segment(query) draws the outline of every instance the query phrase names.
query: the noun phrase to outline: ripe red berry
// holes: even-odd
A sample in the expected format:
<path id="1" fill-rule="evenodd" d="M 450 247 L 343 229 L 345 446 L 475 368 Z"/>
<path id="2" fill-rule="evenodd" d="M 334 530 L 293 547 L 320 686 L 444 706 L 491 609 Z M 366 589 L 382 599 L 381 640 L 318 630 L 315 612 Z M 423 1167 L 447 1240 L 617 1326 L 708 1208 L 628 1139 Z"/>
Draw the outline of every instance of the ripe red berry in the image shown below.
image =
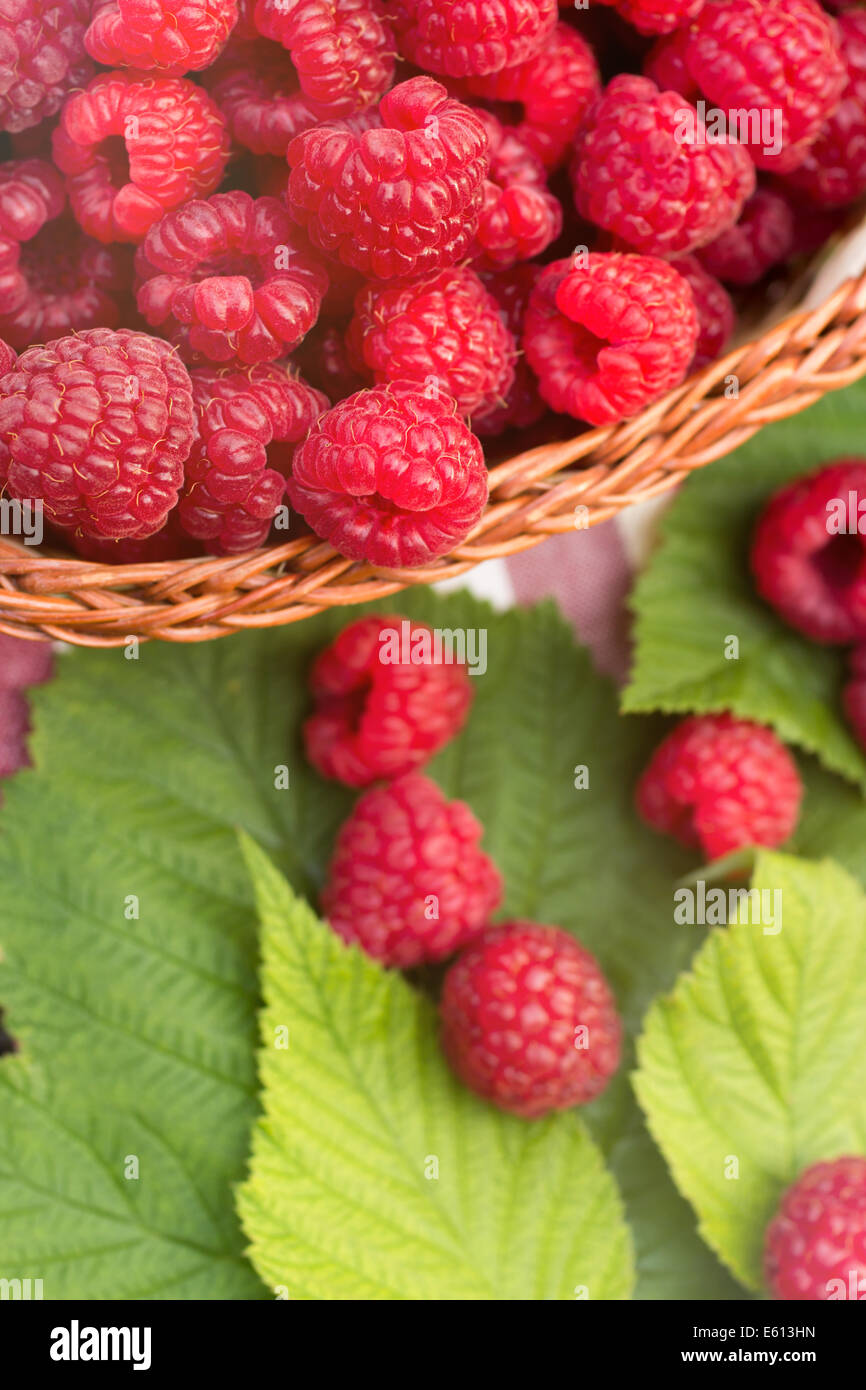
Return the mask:
<path id="1" fill-rule="evenodd" d="M 581 215 L 642 252 L 660 255 L 682 255 L 710 242 L 734 224 L 755 187 L 755 168 L 748 154 L 738 143 L 710 141 L 700 112 L 674 91 L 660 92 L 648 78 L 626 74 L 613 79 L 587 117 L 578 141 L 573 169 L 576 204 Z"/>
<path id="2" fill-rule="evenodd" d="M 787 259 L 793 251 L 795 239 L 794 215 L 788 200 L 771 190 L 761 188 L 747 202 L 737 223 L 698 252 L 699 260 L 710 273 L 726 283 L 737 286 L 748 286 L 756 283 L 772 268 Z"/>
<path id="3" fill-rule="evenodd" d="M 273 197 L 254 198 L 236 189 L 173 209 L 151 228 L 135 260 L 140 283 L 137 295 L 138 307 L 150 325 L 167 329 L 186 356 L 198 354 L 212 361 L 251 364 L 275 360 L 293 350 L 316 321 L 329 278 L 319 262 L 299 248 L 295 229 L 284 205 Z"/>
<path id="4" fill-rule="evenodd" d="M 396 86 L 383 99 L 379 108 L 381 127 L 359 130 L 349 121 L 328 123 L 303 133 L 290 143 L 287 157 L 292 170 L 287 199 L 293 217 L 305 228 L 314 246 L 373 279 L 389 279 L 425 273 L 454 264 L 465 254 L 476 231 L 488 165 L 487 139 L 480 120 L 468 107 L 449 98 L 445 89 L 431 78 L 419 77 Z"/>
<path id="5" fill-rule="evenodd" d="M 468 1087 L 490 1102 L 527 1120 L 590 1101 L 602 1092 L 619 1065 L 622 1029 L 612 994 L 595 958 L 572 937 L 558 928 L 515 920 L 489 930 L 468 945 L 446 974 L 440 1006 L 443 1048 L 455 1072 Z"/>
<path id="6" fill-rule="evenodd" d="M 618 13 L 642 34 L 657 34 L 668 33 L 688 23 L 701 9 L 706 0 L 602 0 L 602 3 L 615 6 Z"/>
<path id="7" fill-rule="evenodd" d="M 15 362 L 17 357 L 16 351 L 4 341 L 0 340 L 0 378 L 4 377 L 11 369 Z"/>
<path id="8" fill-rule="evenodd" d="M 693 295 L 687 282 L 671 264 L 651 257 L 612 253 L 591 253 L 578 260 L 559 260 L 545 267 L 533 288 L 525 315 L 524 344 L 528 362 L 537 375 L 542 396 L 553 409 L 597 425 L 606 425 L 634 414 L 683 380 L 697 350 L 699 327 Z"/>
<path id="9" fill-rule="evenodd" d="M 0 477 L 10 498 L 43 502 L 46 519 L 56 525 L 98 537 L 146 537 L 160 530 L 175 503 L 196 429 L 189 373 L 166 342 L 142 333 L 97 328 L 25 351 L 0 381 Z"/>
<path id="10" fill-rule="evenodd" d="M 213 101 L 201 88 L 185 78 L 153 77 L 124 70 L 100 74 L 84 89 L 68 98 L 53 136 L 54 160 L 67 179 L 67 190 L 74 215 L 88 234 L 103 242 L 117 241 L 138 242 L 166 211 L 191 198 L 210 194 L 220 181 L 230 152 L 226 122 Z M 125 159 L 116 146 L 122 141 Z"/>
<path id="11" fill-rule="evenodd" d="M 781 1301 L 813 1301 L 866 1300 L 866 1157 L 850 1156 L 811 1165 L 785 1193 L 765 1235 L 765 1277 L 771 1297 Z"/>
<path id="12" fill-rule="evenodd" d="M 516 343 L 500 317 L 498 306 L 475 272 L 468 268 L 449 268 L 429 277 L 386 285 L 371 285 L 359 293 L 347 336 L 353 365 L 380 384 L 393 380 L 411 381 L 426 392 L 437 390 L 454 398 L 462 415 L 500 403 L 513 384 Z"/>
<path id="13" fill-rule="evenodd" d="M 474 261 L 476 267 L 503 269 L 540 255 L 561 234 L 563 221 L 562 205 L 548 190 L 544 165 L 513 129 L 504 126 L 488 112 L 478 111 L 488 136 L 490 160 L 490 174 L 484 185 L 484 194 L 476 238 Z"/>
<path id="14" fill-rule="evenodd" d="M 204 74 L 205 83 L 225 118 L 233 141 L 256 154 L 285 157 L 290 142 L 303 131 L 316 125 L 322 119 L 314 105 L 301 90 L 297 74 L 287 62 L 284 50 L 276 44 L 262 39 L 252 43 L 232 44 L 221 59 Z M 283 165 L 280 169 L 280 195 L 284 190 L 288 175 Z"/>
<path id="15" fill-rule="evenodd" d="M 475 74 L 494 73 L 523 62 L 539 50 L 556 24 L 558 13 L 557 0 L 475 0 L 470 5 L 459 0 L 395 0 L 390 9 L 401 54 L 419 67 L 429 72 L 457 78 Z"/>
<path id="16" fill-rule="evenodd" d="M 177 76 L 206 68 L 213 62 L 226 42 L 238 16 L 237 0 L 138 0 L 94 0 L 91 22 L 84 39 L 86 49 L 95 60 L 109 67 L 130 67 Z"/>
<path id="17" fill-rule="evenodd" d="M 493 861 L 479 848 L 483 830 L 467 805 L 459 801 L 448 802 L 434 782 L 417 772 L 363 794 L 340 831 L 322 897 L 322 909 L 332 927 L 345 941 L 354 943 L 385 965 L 403 969 L 444 959 L 482 931 L 502 899 L 502 881 Z"/>
<path id="18" fill-rule="evenodd" d="M 692 291 L 699 320 L 699 336 L 691 370 L 696 370 L 717 359 L 723 352 L 734 331 L 736 316 L 734 306 L 730 296 L 720 281 L 707 271 L 696 256 L 677 257 L 673 263 L 678 272 L 686 279 Z"/>
<path id="19" fill-rule="evenodd" d="M 91 0 L 2 0 L 0 7 L 0 130 L 19 132 L 35 126 L 58 111 L 67 93 L 84 85 L 93 74 L 94 64 L 84 51 L 83 38 L 90 18 Z"/>
<path id="20" fill-rule="evenodd" d="M 855 201 L 866 192 L 866 12 L 853 10 L 840 15 L 838 22 L 841 53 L 847 68 L 847 82 L 841 101 L 822 127 L 816 140 L 809 147 L 802 161 L 785 181 L 819 207 L 838 208 Z"/>
<path id="21" fill-rule="evenodd" d="M 390 11 L 378 0 L 255 0 L 254 22 L 259 34 L 282 45 L 287 52 L 305 97 L 312 103 L 319 119 L 339 118 L 370 107 L 384 95 L 393 80 L 395 64 L 394 40 L 388 17 Z"/>
<path id="22" fill-rule="evenodd" d="M 295 455 L 288 496 L 316 533 L 346 557 L 386 568 L 416 567 L 449 552 L 461 543 L 480 519 L 488 495 L 488 479 L 481 446 L 462 421 L 453 400 L 437 390 L 427 394 L 412 383 L 398 382 L 353 395 L 322 416 Z"/>
<path id="23" fill-rule="evenodd" d="M 316 658 L 309 680 L 315 711 L 305 722 L 303 732 L 306 754 L 319 773 L 353 787 L 364 787 L 379 779 L 398 777 L 423 765 L 462 729 L 474 695 L 466 666 L 454 660 L 436 660 L 435 635 L 428 626 L 395 616 L 367 616 L 349 624 Z M 454 655 L 442 649 L 441 656 Z"/>
<path id="24" fill-rule="evenodd" d="M 837 461 L 784 487 L 771 498 L 758 520 L 752 544 L 750 562 L 758 593 L 779 612 L 785 621 L 818 643 L 850 643 L 866 640 L 866 536 L 860 528 L 866 531 L 866 460 L 851 458 Z"/>
<path id="25" fill-rule="evenodd" d="M 770 729 L 726 713 L 689 717 L 681 722 L 657 747 L 636 789 L 636 807 L 643 820 L 655 830 L 673 837 L 689 848 L 698 848 L 711 860 L 753 845 L 778 847 L 794 832 L 803 790 L 795 762 L 786 748 Z"/>
<path id="26" fill-rule="evenodd" d="M 178 519 L 183 530 L 219 553 L 242 553 L 263 544 L 285 495 L 286 480 L 282 469 L 291 460 L 291 453 L 280 459 L 281 469 L 269 466 L 268 446 L 273 442 L 296 444 L 306 437 L 319 414 L 328 408 L 328 400 L 282 366 L 263 364 L 252 367 L 201 367 L 190 370 L 198 423 L 196 441 L 185 464 L 184 483 L 178 505 Z"/>

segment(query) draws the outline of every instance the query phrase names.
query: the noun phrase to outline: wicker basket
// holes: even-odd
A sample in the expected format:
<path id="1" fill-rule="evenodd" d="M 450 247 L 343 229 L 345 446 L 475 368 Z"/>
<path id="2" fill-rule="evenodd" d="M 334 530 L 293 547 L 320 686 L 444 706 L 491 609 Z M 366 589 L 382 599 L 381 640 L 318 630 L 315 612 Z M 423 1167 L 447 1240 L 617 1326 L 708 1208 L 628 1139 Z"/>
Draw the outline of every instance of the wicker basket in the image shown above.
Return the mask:
<path id="1" fill-rule="evenodd" d="M 615 426 L 586 431 L 565 442 L 541 445 L 490 469 L 490 502 L 478 527 L 454 553 L 424 568 L 383 572 L 346 560 L 311 535 L 244 555 L 113 567 L 36 552 L 17 542 L 0 538 L 0 631 L 22 637 L 58 639 L 84 646 L 121 646 L 132 637 L 179 642 L 206 641 L 248 628 L 276 626 L 300 620 L 329 607 L 380 599 L 407 586 L 460 576 L 484 560 L 516 554 L 555 534 L 603 521 L 622 509 L 667 492 L 686 474 L 734 450 L 767 424 L 798 413 L 830 391 L 845 387 L 866 375 L 866 273 L 860 273 L 825 296 L 817 307 L 793 313 L 727 354 L 636 417 Z M 725 381 L 736 376 L 738 396 L 725 395 Z"/>

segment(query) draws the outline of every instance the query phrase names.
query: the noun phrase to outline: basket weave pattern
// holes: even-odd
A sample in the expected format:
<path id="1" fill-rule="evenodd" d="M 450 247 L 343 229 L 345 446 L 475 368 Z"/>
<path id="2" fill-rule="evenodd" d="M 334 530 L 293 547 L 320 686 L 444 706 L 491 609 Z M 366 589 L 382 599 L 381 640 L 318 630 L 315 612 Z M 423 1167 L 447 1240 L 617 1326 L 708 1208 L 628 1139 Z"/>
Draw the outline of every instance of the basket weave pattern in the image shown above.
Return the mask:
<path id="1" fill-rule="evenodd" d="M 419 569 L 382 572 L 348 561 L 311 535 L 241 556 L 115 566 L 47 556 L 8 538 L 0 538 L 0 631 L 17 636 L 50 637 L 85 646 L 121 646 L 133 636 L 179 642 L 205 641 L 250 628 L 277 626 L 309 617 L 325 608 L 381 599 L 407 586 L 460 576 L 484 560 L 519 553 L 556 534 L 604 521 L 622 509 L 666 492 L 688 473 L 734 450 L 767 424 L 798 413 L 830 391 L 846 387 L 866 375 L 866 274 L 846 282 L 817 309 L 793 314 L 752 341 L 738 347 L 628 422 L 584 432 L 569 441 L 537 447 L 490 469 L 490 502 L 478 527 L 453 554 Z M 739 383 L 736 397 L 725 391 L 731 376 Z"/>

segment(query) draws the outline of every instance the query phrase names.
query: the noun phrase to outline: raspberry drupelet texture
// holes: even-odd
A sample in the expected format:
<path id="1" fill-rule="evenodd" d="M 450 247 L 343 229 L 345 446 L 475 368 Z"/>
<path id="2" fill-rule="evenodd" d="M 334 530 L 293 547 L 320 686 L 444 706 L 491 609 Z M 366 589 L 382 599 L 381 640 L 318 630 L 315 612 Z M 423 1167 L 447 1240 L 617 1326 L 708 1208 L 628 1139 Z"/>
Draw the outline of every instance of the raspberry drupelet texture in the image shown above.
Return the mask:
<path id="1" fill-rule="evenodd" d="M 272 197 L 255 198 L 237 189 L 205 200 L 193 200 L 166 214 L 149 232 L 135 259 L 140 285 L 137 294 L 138 307 L 151 326 L 163 328 L 177 341 L 183 356 L 199 354 L 212 361 L 251 363 L 275 360 L 293 350 L 316 321 L 328 283 L 327 273 L 314 258 L 298 248 L 293 224 L 283 203 Z"/>
<path id="2" fill-rule="evenodd" d="M 456 78 L 493 73 L 523 62 L 540 50 L 558 19 L 558 0 L 468 0 L 395 0 L 390 9 L 401 54 L 417 66 L 429 72 Z"/>
<path id="3" fill-rule="evenodd" d="M 301 90 L 297 75 L 287 62 L 284 50 L 276 44 L 262 39 L 252 43 L 233 44 L 220 61 L 205 74 L 204 81 L 226 120 L 233 139 L 240 145 L 258 155 L 285 156 L 290 142 L 298 135 L 317 124 L 321 119 L 314 105 Z M 286 173 L 284 167 L 281 171 L 281 186 L 285 187 Z"/>
<path id="4" fill-rule="evenodd" d="M 96 61 L 110 67 L 129 67 L 176 76 L 206 68 L 213 62 L 225 44 L 238 16 L 237 0 L 95 0 L 90 24 L 84 38 L 86 50 Z"/>
<path id="5" fill-rule="evenodd" d="M 736 143 L 706 141 L 706 128 L 699 111 L 674 92 L 662 92 L 646 77 L 624 75 L 614 78 L 588 116 L 577 144 L 573 173 L 576 202 L 581 215 L 642 252 L 661 255 L 686 254 L 711 241 L 734 224 L 755 187 L 755 166 L 746 151 Z"/>
<path id="6" fill-rule="evenodd" d="M 478 111 L 478 115 L 487 130 L 490 158 L 490 174 L 484 185 L 484 194 L 474 248 L 474 264 L 487 269 L 503 269 L 538 256 L 561 235 L 563 221 L 561 204 L 548 190 L 544 165 L 513 130 L 504 126 L 488 112 Z"/>
<path id="7" fill-rule="evenodd" d="M 435 783 L 417 771 L 364 794 L 340 830 L 322 897 L 323 912 L 335 932 L 387 966 L 404 969 L 446 958 L 483 930 L 502 899 L 503 882 L 492 860 L 479 848 L 483 830 L 465 802 L 447 800 Z"/>
<path id="8" fill-rule="evenodd" d="M 515 378 L 504 402 L 477 410 L 470 421 L 474 432 L 483 437 L 496 437 L 509 428 L 525 429 L 538 422 L 547 410 L 539 391 L 537 379 L 522 353 L 515 364 Z M 482 273 L 482 279 L 497 303 L 503 321 L 518 343 L 522 340 L 524 313 L 533 287 L 543 269 L 537 264 L 521 263 L 505 271 Z"/>
<path id="9" fill-rule="evenodd" d="M 154 223 L 168 210 L 187 200 L 212 192 L 221 180 L 229 154 L 229 138 L 225 121 L 212 99 L 200 87 L 183 78 L 147 76 L 126 70 L 100 74 L 85 89 L 68 98 L 53 136 L 54 160 L 67 179 L 67 190 L 72 211 L 85 231 L 100 241 L 140 242 Z"/>
<path id="10" fill-rule="evenodd" d="M 59 216 L 65 205 L 65 192 L 62 178 L 54 167 L 45 160 L 33 158 L 0 162 L 0 234 L 4 272 L 8 262 L 9 244 L 26 242 L 36 235 L 47 222 Z M 4 308 L 12 302 L 13 289 L 4 279 Z"/>
<path id="11" fill-rule="evenodd" d="M 462 415 L 502 402 L 513 384 L 517 353 L 515 339 L 503 322 L 496 302 L 472 269 L 455 267 L 421 279 L 385 285 L 370 285 L 359 294 L 347 337 L 352 363 L 361 373 L 379 383 L 395 380 L 414 382 L 427 395 L 439 391 L 454 398 Z"/>
<path id="12" fill-rule="evenodd" d="M 608 425 L 633 414 L 682 382 L 696 353 L 700 326 L 689 282 L 670 264 L 652 257 L 613 253 L 592 253 L 546 265 L 534 286 L 525 315 L 523 340 L 527 359 L 538 378 L 541 394 L 551 408 L 594 425 Z"/>
<path id="13" fill-rule="evenodd" d="M 795 762 L 786 748 L 769 728 L 724 713 L 688 717 L 659 744 L 636 788 L 636 810 L 649 826 L 714 859 L 753 845 L 775 848 L 787 840 L 796 826 L 803 789 Z"/>
<path id="14" fill-rule="evenodd" d="M 772 1299 L 788 1301 L 833 1301 L 866 1299 L 866 1157 L 848 1156 L 813 1164 L 787 1189 L 765 1235 L 764 1266 L 767 1286 Z"/>
<path id="15" fill-rule="evenodd" d="M 257 0 L 254 12 L 255 27 L 264 37 L 280 44 L 287 51 L 304 95 L 314 104 L 319 119 L 345 116 L 371 106 L 383 96 L 393 80 L 395 65 L 394 39 L 386 15 L 386 7 L 377 0 Z"/>
<path id="16" fill-rule="evenodd" d="M 146 537 L 159 530 L 176 501 L 183 478 L 183 465 L 195 437 L 195 419 L 189 374 L 168 344 L 143 333 L 96 328 L 25 351 L 0 381 L 0 474 L 8 497 L 43 501 L 46 521 L 96 537 Z"/>
<path id="17" fill-rule="evenodd" d="M 386 568 L 416 567 L 451 551 L 465 539 L 481 517 L 488 495 L 488 478 L 480 443 L 461 420 L 455 402 L 438 391 L 429 395 L 412 383 L 396 382 L 351 396 L 320 418 L 307 441 L 295 452 L 289 498 L 314 531 L 346 557 Z"/>
<path id="18" fill-rule="evenodd" d="M 841 14 L 838 21 L 841 51 L 847 68 L 847 83 L 840 103 L 822 127 L 817 139 L 808 149 L 802 162 L 788 177 L 789 184 L 821 208 L 843 207 L 861 197 L 866 191 L 866 13 L 855 10 Z"/>
<path id="19" fill-rule="evenodd" d="M 456 1074 L 471 1090 L 503 1109 L 529 1120 L 591 1101 L 603 1091 L 620 1063 L 622 1029 L 613 996 L 595 958 L 571 936 L 558 928 L 519 920 L 489 929 L 465 948 L 446 974 L 440 1005 L 442 1046 Z"/>
<path id="20" fill-rule="evenodd" d="M 716 108 L 745 117 L 745 123 L 731 115 L 757 166 L 783 174 L 797 167 L 838 104 L 848 78 L 840 48 L 834 19 L 814 0 L 708 0 L 689 26 L 673 37 L 678 51 L 674 66 L 681 65 L 688 78 Z"/>
<path id="21" fill-rule="evenodd" d="M 463 87 L 468 94 L 493 103 L 520 105 L 523 116 L 514 127 L 516 134 L 538 157 L 549 170 L 557 167 L 567 155 L 583 118 L 600 91 L 599 71 L 592 49 L 579 33 L 564 23 L 559 23 L 540 52 L 526 61 L 486 76 L 467 79 Z"/>
<path id="22" fill-rule="evenodd" d="M 301 134 L 290 144 L 287 157 L 291 168 L 287 201 L 293 217 L 305 228 L 314 246 L 373 279 L 390 279 L 428 272 L 456 263 L 467 251 L 477 229 L 488 162 L 487 139 L 482 123 L 468 107 L 449 98 L 443 86 L 423 76 L 398 85 L 383 98 L 379 108 L 381 127 L 357 132 L 349 122 L 325 124 Z"/>
<path id="23" fill-rule="evenodd" d="M 696 370 L 716 360 L 723 352 L 733 334 L 736 318 L 734 306 L 730 296 L 720 281 L 707 271 L 696 256 L 688 256 L 675 259 L 673 263 L 678 272 L 685 278 L 691 288 L 698 316 L 699 336 L 691 369 Z"/>
<path id="24" fill-rule="evenodd" d="M 699 13 L 705 0 L 602 0 L 602 3 L 614 6 L 623 19 L 632 25 L 642 34 L 664 34 L 669 33 L 685 25 Z"/>
<path id="25" fill-rule="evenodd" d="M 94 73 L 94 64 L 83 48 L 84 34 L 90 19 L 91 0 L 0 0 L 0 130 L 18 132 L 29 129 L 58 111 L 68 92 L 85 84 Z"/>
<path id="26" fill-rule="evenodd" d="M 282 472 L 268 466 L 268 446 L 273 442 L 296 444 L 303 440 L 320 414 L 329 407 L 327 399 L 281 365 L 265 364 L 244 369 L 229 367 L 201 367 L 190 370 L 198 423 L 197 437 L 186 463 L 177 516 L 184 530 L 219 553 L 241 553 L 263 544 L 285 495 L 286 478 Z"/>
<path id="27" fill-rule="evenodd" d="M 352 621 L 317 657 L 308 681 L 316 707 L 302 729 L 308 761 L 324 776 L 354 787 L 365 787 L 378 780 L 397 778 L 422 766 L 462 729 L 471 705 L 474 691 L 465 665 L 453 660 L 438 660 L 433 629 L 397 616 L 371 616 Z"/>
<path id="28" fill-rule="evenodd" d="M 0 340 L 0 378 L 4 377 L 11 369 L 15 362 L 17 357 L 15 350 L 5 341 Z"/>
<path id="29" fill-rule="evenodd" d="M 735 286 L 747 286 L 757 283 L 770 269 L 786 260 L 792 253 L 795 241 L 794 217 L 791 206 L 786 199 L 770 189 L 760 188 L 747 202 L 737 223 L 698 252 L 699 259 L 708 271 L 722 281 Z"/>
<path id="30" fill-rule="evenodd" d="M 750 564 L 758 593 L 791 625 L 818 643 L 852 643 L 866 640 L 866 537 L 860 529 L 866 508 L 866 459 L 848 458 L 834 462 L 784 487 L 772 497 L 758 520 L 751 547 Z"/>
<path id="31" fill-rule="evenodd" d="M 847 721 L 859 746 L 866 751 L 866 642 L 852 649 L 849 659 L 849 675 L 843 690 L 843 707 Z"/>

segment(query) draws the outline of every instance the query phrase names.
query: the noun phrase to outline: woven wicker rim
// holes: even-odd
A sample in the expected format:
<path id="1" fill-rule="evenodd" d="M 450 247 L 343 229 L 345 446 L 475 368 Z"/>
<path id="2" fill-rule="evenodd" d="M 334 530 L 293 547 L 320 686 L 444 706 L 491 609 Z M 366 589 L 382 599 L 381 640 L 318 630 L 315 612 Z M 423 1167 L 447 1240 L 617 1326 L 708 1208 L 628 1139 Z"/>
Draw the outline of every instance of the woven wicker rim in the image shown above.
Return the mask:
<path id="1" fill-rule="evenodd" d="M 850 385 L 866 374 L 866 273 L 847 281 L 817 309 L 795 313 L 721 358 L 631 420 L 527 451 L 490 469 L 490 502 L 478 526 L 457 551 L 419 569 L 380 571 L 349 561 L 312 536 L 242 555 L 116 567 L 35 553 L 19 542 L 0 537 L 0 631 L 21 637 L 57 639 L 84 646 L 122 646 L 133 638 L 181 642 L 207 641 L 245 629 L 277 626 L 304 619 L 327 608 L 383 599 L 408 586 L 459 577 L 484 560 L 516 554 L 554 535 L 602 522 L 626 507 L 664 494 L 690 472 L 736 449 L 764 426 L 804 410 L 827 393 Z M 737 395 L 731 396 L 730 379 L 737 379 Z"/>

